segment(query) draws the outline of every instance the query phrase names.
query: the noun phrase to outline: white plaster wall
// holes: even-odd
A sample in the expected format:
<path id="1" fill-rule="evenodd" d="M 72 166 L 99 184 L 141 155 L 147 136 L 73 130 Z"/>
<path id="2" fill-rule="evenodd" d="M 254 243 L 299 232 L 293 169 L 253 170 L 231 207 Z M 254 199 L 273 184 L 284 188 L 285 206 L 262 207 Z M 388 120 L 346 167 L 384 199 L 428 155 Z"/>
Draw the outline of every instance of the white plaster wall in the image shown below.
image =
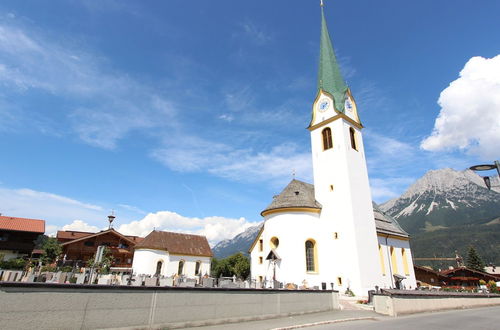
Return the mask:
<path id="1" fill-rule="evenodd" d="M 177 274 L 179 263 L 180 260 L 184 260 L 183 275 L 190 277 L 195 277 L 195 269 L 197 260 L 201 262 L 200 271 L 202 275 L 206 274 L 210 275 L 210 265 L 211 261 L 210 257 L 192 256 L 186 256 L 169 254 L 167 251 L 150 249 L 137 249 L 135 252 L 132 266 L 134 274 L 143 274 L 154 275 L 156 271 L 157 261 L 163 261 L 162 269 L 160 274 L 164 276 L 172 276 Z"/>
<path id="2" fill-rule="evenodd" d="M 161 273 L 162 276 L 167 276 L 166 269 L 170 259 L 169 253 L 167 251 L 150 249 L 136 249 L 134 253 L 132 266 L 134 274 L 141 274 L 154 275 L 156 272 L 157 262 L 162 261 L 163 263 Z"/>
<path id="3" fill-rule="evenodd" d="M 316 198 L 323 206 L 321 217 L 331 224 L 331 232 L 338 232 L 339 240 L 335 242 L 335 250 L 343 251 L 333 259 L 342 265 L 343 283 L 357 294 L 366 295 L 367 291 L 372 289 L 382 281 L 382 275 L 378 266 L 378 249 L 377 238 L 363 144 L 361 133 L 355 126 L 357 138 L 357 151 L 351 148 L 349 129 L 352 125 L 343 119 L 339 119 L 311 132 L 311 137 L 314 179 Z M 333 148 L 325 151 L 323 149 L 321 131 L 326 127 L 331 127 L 333 140 Z M 333 184 L 333 192 L 329 186 Z"/>
<path id="4" fill-rule="evenodd" d="M 405 289 L 416 289 L 416 280 L 409 241 L 379 236 L 378 241 L 382 248 L 383 255 L 386 274 L 383 278 L 383 285 L 380 285 L 381 288 L 395 288 L 393 277 L 395 273 L 390 252 L 390 248 L 394 246 L 397 265 L 397 274 L 407 277 L 401 282 Z M 402 257 L 402 251 L 403 247 L 406 251 L 406 255 L 408 266 L 409 274 L 404 273 L 404 265 Z"/>
<path id="5" fill-rule="evenodd" d="M 309 287 L 317 286 L 321 288 L 323 283 L 327 283 L 327 289 L 331 289 L 332 282 L 335 289 L 344 290 L 350 285 L 352 286 L 351 274 L 346 269 L 350 261 L 349 253 L 342 249 L 342 241 L 349 238 L 339 236 L 339 239 L 335 239 L 331 220 L 323 218 L 316 213 L 300 212 L 283 212 L 267 215 L 263 231 L 251 253 L 251 264 L 252 278 L 257 280 L 260 275 L 271 282 L 273 275 L 273 267 L 271 261 L 265 260 L 271 249 L 271 237 L 278 237 L 279 245 L 276 251 L 281 259 L 276 264 L 276 279 L 284 284 L 291 283 L 301 286 L 305 280 Z M 305 242 L 309 239 L 316 240 L 317 266 L 317 272 L 306 272 Z M 263 251 L 259 251 L 259 239 L 263 240 Z M 337 278 L 342 277 L 342 286 L 338 285 Z M 264 259 L 263 265 L 258 263 L 259 256 Z"/>
<path id="6" fill-rule="evenodd" d="M 211 261 L 210 257 L 192 256 L 175 255 L 171 254 L 170 257 L 170 261 L 166 270 L 166 275 L 168 276 L 177 274 L 178 270 L 179 262 L 184 259 L 183 275 L 190 277 L 196 277 L 195 272 L 196 262 L 199 261 L 201 262 L 200 270 L 201 276 L 206 274 L 210 275 L 210 265 Z"/>

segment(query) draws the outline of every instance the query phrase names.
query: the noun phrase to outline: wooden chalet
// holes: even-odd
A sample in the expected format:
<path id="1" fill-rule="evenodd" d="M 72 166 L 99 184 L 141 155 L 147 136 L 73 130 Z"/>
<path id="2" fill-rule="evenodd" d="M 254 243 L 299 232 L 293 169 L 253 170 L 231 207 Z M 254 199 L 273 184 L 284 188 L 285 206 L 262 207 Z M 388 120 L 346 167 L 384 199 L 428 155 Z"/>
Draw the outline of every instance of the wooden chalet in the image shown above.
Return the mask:
<path id="1" fill-rule="evenodd" d="M 56 238 L 61 243 L 65 264 L 69 264 L 81 266 L 86 266 L 87 261 L 95 256 L 98 246 L 107 246 L 111 253 L 113 258 L 112 267 L 126 269 L 132 267 L 132 262 L 135 245 L 144 239 L 136 236 L 127 236 L 121 234 L 112 228 L 97 233 L 74 231 L 58 231 Z"/>
<path id="2" fill-rule="evenodd" d="M 447 278 L 444 281 L 445 286 L 478 287 L 480 279 L 486 282 L 492 281 L 499 281 L 500 278 L 494 275 L 479 271 L 475 270 L 463 266 L 457 268 L 445 270 L 439 273 Z"/>
<path id="3" fill-rule="evenodd" d="M 3 216 L 0 216 L 0 253 L 3 257 L 4 260 L 21 257 L 27 257 L 31 256 L 35 246 L 34 242 L 39 235 L 43 235 L 45 231 L 45 220 L 24 218 Z"/>
<path id="4" fill-rule="evenodd" d="M 425 267 L 414 265 L 414 271 L 418 286 L 426 287 L 443 286 L 444 282 L 447 278 L 446 276 L 441 274 L 440 272 L 436 271 L 429 267 Z"/>

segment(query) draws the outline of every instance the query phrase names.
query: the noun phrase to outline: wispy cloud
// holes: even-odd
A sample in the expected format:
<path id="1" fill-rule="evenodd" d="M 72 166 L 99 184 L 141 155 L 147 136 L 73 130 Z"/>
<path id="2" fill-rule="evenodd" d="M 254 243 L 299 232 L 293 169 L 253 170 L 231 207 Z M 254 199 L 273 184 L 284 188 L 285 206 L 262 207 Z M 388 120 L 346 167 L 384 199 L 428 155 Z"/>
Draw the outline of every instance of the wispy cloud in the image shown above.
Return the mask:
<path id="1" fill-rule="evenodd" d="M 152 155 L 173 170 L 187 172 L 196 172 L 204 170 L 217 176 L 241 182 L 270 182 L 283 184 L 290 179 L 293 171 L 301 178 L 311 180 L 311 155 L 306 151 L 300 151 L 296 144 L 282 144 L 274 147 L 267 151 L 257 151 L 250 149 L 236 149 L 228 145 L 193 138 L 181 142 L 182 146 L 176 145 L 157 150 Z"/>
<path id="2" fill-rule="evenodd" d="M 109 64 L 99 56 L 70 46 L 54 42 L 48 37 L 25 27 L 0 23 L 0 83 L 13 92 L 22 94 L 32 90 L 38 90 L 58 98 L 60 104 L 65 104 L 63 112 L 74 130 L 82 140 L 92 145 L 109 149 L 116 147 L 117 141 L 131 131 L 161 126 L 174 123 L 175 109 L 170 102 L 151 89 L 128 75 L 109 69 Z M 10 117 L 4 113 L 2 121 L 6 121 Z"/>
<path id="3" fill-rule="evenodd" d="M 236 37 L 244 35 L 250 39 L 251 41 L 260 46 L 266 44 L 272 40 L 272 36 L 271 33 L 267 32 L 264 27 L 248 20 L 245 22 L 240 24 L 241 32 L 236 33 Z"/>
<path id="4" fill-rule="evenodd" d="M 106 214 L 106 210 L 101 206 L 80 201 L 53 193 L 43 192 L 25 188 L 21 189 L 0 188 L 0 198 L 1 212 L 4 214 L 32 218 L 41 218 L 48 221 L 52 225 L 61 225 L 77 219 L 84 219 L 87 221 L 97 222 L 101 220 L 105 220 Z"/>

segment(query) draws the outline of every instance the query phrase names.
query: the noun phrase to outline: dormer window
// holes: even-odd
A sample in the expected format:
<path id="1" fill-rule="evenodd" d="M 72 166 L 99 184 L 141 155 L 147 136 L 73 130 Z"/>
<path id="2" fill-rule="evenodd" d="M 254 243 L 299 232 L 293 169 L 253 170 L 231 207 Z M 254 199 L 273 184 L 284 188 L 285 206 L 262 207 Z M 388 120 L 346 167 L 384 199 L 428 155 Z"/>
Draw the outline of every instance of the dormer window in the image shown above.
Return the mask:
<path id="1" fill-rule="evenodd" d="M 329 149 L 333 147 L 331 130 L 328 126 L 327 128 L 323 129 L 322 133 L 323 143 L 323 149 L 325 150 Z"/>

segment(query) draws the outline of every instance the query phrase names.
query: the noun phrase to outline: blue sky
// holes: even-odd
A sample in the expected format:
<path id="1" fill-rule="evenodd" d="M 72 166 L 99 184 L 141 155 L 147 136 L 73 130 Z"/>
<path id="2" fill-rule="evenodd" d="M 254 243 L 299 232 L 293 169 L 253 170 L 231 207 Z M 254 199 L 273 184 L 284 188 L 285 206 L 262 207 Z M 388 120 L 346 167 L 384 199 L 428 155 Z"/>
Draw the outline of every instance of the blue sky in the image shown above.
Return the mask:
<path id="1" fill-rule="evenodd" d="M 205 234 L 212 243 L 234 235 L 261 219 L 259 213 L 296 173 L 298 179 L 312 182 L 309 133 L 306 129 L 316 88 L 320 24 L 319 0 L 193 1 L 5 1 L 0 4 L 0 210 L 3 215 L 46 219 L 49 234 L 61 229 L 97 230 L 106 226 L 106 217 L 113 209 L 117 217 L 115 228 L 142 236 L 154 228 Z M 451 167 L 460 170 L 474 164 L 498 159 L 500 139 L 500 2 L 494 1 L 325 1 L 325 12 L 331 36 L 344 75 L 358 103 L 374 201 L 383 202 L 398 195 L 429 169 Z"/>

